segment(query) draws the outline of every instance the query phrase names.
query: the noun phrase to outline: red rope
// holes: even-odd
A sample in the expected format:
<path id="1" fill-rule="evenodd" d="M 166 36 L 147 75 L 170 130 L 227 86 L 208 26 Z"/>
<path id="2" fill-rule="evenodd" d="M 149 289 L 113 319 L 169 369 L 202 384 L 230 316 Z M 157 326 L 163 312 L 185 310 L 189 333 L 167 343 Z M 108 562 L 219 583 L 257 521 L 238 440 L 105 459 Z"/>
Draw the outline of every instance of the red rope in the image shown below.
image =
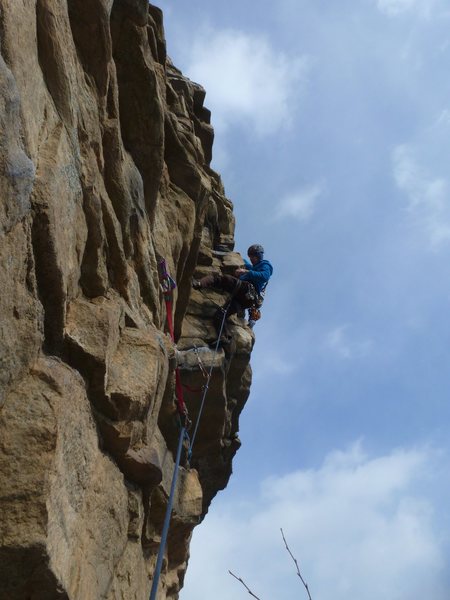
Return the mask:
<path id="1" fill-rule="evenodd" d="M 178 366 L 175 370 L 176 390 L 177 405 L 179 413 L 186 416 L 187 412 L 186 406 L 184 401 L 183 388 L 179 371 Z M 171 299 L 166 296 L 165 301 L 166 305 L 167 321 L 168 326 L 170 335 L 173 342 L 175 341 L 174 336 L 173 318 L 172 313 L 173 304 Z"/>
<path id="2" fill-rule="evenodd" d="M 186 412 L 186 407 L 184 401 L 183 389 L 181 381 L 180 373 L 178 368 L 177 367 L 175 371 L 176 383 L 176 393 L 178 406 L 178 410 L 183 414 L 187 413 Z"/>
<path id="3" fill-rule="evenodd" d="M 172 313 L 173 306 L 172 304 L 172 300 L 168 298 L 167 297 L 165 301 L 167 303 L 166 304 L 167 321 L 170 335 L 173 342 L 175 341 L 174 336 L 173 318 Z"/>

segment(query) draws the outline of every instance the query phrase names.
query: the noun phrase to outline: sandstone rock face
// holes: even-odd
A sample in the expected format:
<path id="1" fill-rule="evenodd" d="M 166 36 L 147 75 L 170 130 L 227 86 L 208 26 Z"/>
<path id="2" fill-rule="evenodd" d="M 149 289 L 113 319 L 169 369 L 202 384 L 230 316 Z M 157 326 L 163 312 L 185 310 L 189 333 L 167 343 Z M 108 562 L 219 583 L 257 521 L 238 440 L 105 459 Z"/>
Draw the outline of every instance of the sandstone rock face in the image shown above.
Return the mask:
<path id="1" fill-rule="evenodd" d="M 233 316 L 231 344 L 213 353 L 216 334 L 212 319 L 224 296 L 191 290 L 191 279 L 221 269 L 228 273 L 243 262 L 233 251 L 234 216 L 219 176 L 210 168 L 213 134 L 203 88 L 185 78 L 167 58 L 161 11 L 144 0 L 0 0 L 0 424 L 0 600 L 65 598 L 79 600 L 148 598 L 170 486 L 179 429 L 175 403 L 174 369 L 179 365 L 190 418 L 197 419 L 205 370 L 212 369 L 208 395 L 191 460 L 183 453 L 158 599 L 177 598 L 186 571 L 191 533 L 206 513 L 214 495 L 228 483 L 233 457 L 239 446 L 238 419 L 249 393 L 251 375 L 249 360 L 254 338 L 242 319 Z M 158 277 L 158 261 L 163 256 L 178 285 L 174 294 L 175 347 L 167 333 L 166 308 Z"/>

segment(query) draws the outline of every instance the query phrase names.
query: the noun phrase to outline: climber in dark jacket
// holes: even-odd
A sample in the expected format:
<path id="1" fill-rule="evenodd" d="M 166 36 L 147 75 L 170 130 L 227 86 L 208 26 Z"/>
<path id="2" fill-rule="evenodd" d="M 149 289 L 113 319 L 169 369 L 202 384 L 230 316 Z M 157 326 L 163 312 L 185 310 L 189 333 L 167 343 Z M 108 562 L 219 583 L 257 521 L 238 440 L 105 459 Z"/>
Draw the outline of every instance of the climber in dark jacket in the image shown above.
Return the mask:
<path id="1" fill-rule="evenodd" d="M 250 308 L 256 305 L 263 290 L 270 278 L 273 272 L 273 268 L 270 262 L 263 259 L 264 251 L 263 247 L 257 243 L 248 248 L 248 255 L 250 262 L 244 259 L 245 267 L 239 268 L 235 271 L 235 276 L 227 275 L 215 274 L 204 277 L 200 280 L 194 280 L 193 285 L 194 289 L 217 288 L 229 293 L 232 295 L 231 300 L 226 310 L 226 318 L 244 309 Z M 219 327 L 223 318 L 222 308 L 216 315 L 215 320 L 216 326 Z"/>

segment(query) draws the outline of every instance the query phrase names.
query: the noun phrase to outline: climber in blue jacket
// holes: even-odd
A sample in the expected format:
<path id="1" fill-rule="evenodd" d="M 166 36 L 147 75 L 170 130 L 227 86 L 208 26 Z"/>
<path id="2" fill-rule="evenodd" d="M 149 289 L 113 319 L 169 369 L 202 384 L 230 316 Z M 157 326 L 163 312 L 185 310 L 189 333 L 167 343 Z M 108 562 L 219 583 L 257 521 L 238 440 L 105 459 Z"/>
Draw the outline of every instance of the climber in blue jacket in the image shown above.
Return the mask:
<path id="1" fill-rule="evenodd" d="M 242 281 L 247 281 L 253 284 L 257 293 L 260 294 L 267 284 L 273 272 L 273 268 L 271 264 L 268 260 L 263 259 L 264 249 L 260 244 L 253 244 L 248 250 L 248 255 L 250 262 L 244 259 L 245 268 L 240 268 L 236 270 L 235 275 Z"/>
<path id="2" fill-rule="evenodd" d="M 252 244 L 247 251 L 250 262 L 244 259 L 245 266 L 237 269 L 234 276 L 229 275 L 215 274 L 206 276 L 199 280 L 194 280 L 193 285 L 194 289 L 201 289 L 215 287 L 231 294 L 231 300 L 226 310 L 226 318 L 238 312 L 248 308 L 250 312 L 249 324 L 252 326 L 257 319 L 252 318 L 257 314 L 254 311 L 258 309 L 262 303 L 262 299 L 261 295 L 265 288 L 273 272 L 273 268 L 270 262 L 264 259 L 264 248 L 259 244 Z M 222 308 L 216 315 L 214 320 L 218 328 L 223 318 Z"/>

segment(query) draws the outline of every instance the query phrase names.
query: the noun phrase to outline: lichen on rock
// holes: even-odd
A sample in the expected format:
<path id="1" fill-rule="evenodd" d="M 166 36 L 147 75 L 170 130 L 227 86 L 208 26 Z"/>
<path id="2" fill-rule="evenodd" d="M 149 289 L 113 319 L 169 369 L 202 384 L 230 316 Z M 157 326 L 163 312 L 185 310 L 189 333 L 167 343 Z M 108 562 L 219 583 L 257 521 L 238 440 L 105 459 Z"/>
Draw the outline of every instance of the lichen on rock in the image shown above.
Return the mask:
<path id="1" fill-rule="evenodd" d="M 226 486 L 240 441 L 237 436 L 239 415 L 249 394 L 251 375 L 249 361 L 254 337 L 241 318 L 232 317 L 233 343 L 215 353 L 213 315 L 225 298 L 214 291 L 192 291 L 191 279 L 216 271 L 230 272 L 243 262 L 234 249 L 234 215 L 219 175 L 210 168 L 214 136 L 203 88 L 184 77 L 167 56 L 161 11 L 144 0 L 0 0 L 0 332 L 0 600 L 68 598 L 72 600 L 148 598 L 174 466 L 178 433 L 174 372 L 179 367 L 190 417 L 196 420 L 204 378 L 202 368 L 212 368 L 207 400 L 190 463 L 183 454 L 158 598 L 177 598 L 186 570 L 192 529 L 202 521 L 215 494 Z M 158 277 L 158 262 L 163 256 L 177 285 L 174 295 L 175 346 L 167 332 L 165 304 Z"/>

